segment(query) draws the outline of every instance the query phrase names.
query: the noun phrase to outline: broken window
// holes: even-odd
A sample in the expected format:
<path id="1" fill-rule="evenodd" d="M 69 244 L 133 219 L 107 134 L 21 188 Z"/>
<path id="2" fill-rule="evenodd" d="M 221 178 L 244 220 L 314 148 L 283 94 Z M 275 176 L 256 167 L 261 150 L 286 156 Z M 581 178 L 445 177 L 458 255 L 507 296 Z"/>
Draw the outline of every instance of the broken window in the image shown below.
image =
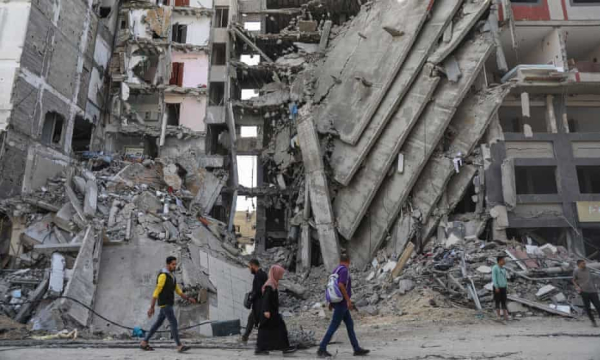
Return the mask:
<path id="1" fill-rule="evenodd" d="M 183 83 L 183 79 L 184 63 L 181 63 L 175 62 L 173 63 L 172 64 L 172 68 L 171 77 L 169 83 L 171 85 L 176 85 L 180 87 L 182 87 Z"/>
<path id="2" fill-rule="evenodd" d="M 241 126 L 240 131 L 240 136 L 243 138 L 254 138 L 258 136 L 258 126 Z"/>
<path id="3" fill-rule="evenodd" d="M 122 19 L 120 23 L 121 24 L 119 28 L 123 30 L 128 29 L 128 24 L 127 19 Z"/>
<path id="4" fill-rule="evenodd" d="M 569 132 L 573 133 L 576 132 L 586 133 L 595 132 L 600 132 L 600 108 L 588 107 L 581 107 L 571 106 L 567 108 L 567 113 L 569 129 Z"/>
<path id="5" fill-rule="evenodd" d="M 223 82 L 211 82 L 209 88 L 209 97 L 210 105 L 217 106 L 223 105 L 225 93 L 225 83 Z"/>
<path id="6" fill-rule="evenodd" d="M 585 194 L 600 194 L 600 166 L 576 166 L 580 193 Z"/>
<path id="7" fill-rule="evenodd" d="M 524 132 L 524 125 L 527 124 L 530 126 L 533 133 L 548 133 L 546 122 L 546 106 L 530 106 L 530 117 L 523 116 L 521 107 L 513 106 L 502 106 L 498 113 L 503 132 L 508 133 L 520 133 Z"/>
<path id="8" fill-rule="evenodd" d="M 552 166 L 515 166 L 515 177 L 517 194 L 557 194 L 556 167 Z"/>
<path id="9" fill-rule="evenodd" d="M 214 43 L 212 49 L 212 54 L 211 65 L 226 65 L 226 44 L 224 43 Z"/>
<path id="10" fill-rule="evenodd" d="M 75 119 L 72 137 L 71 147 L 73 152 L 81 152 L 90 150 L 90 146 L 93 129 L 93 124 L 89 121 L 80 116 L 76 116 Z"/>
<path id="11" fill-rule="evenodd" d="M 100 18 L 106 18 L 110 15 L 111 11 L 111 7 L 109 7 L 101 6 L 100 8 L 99 6 L 98 14 Z"/>
<path id="12" fill-rule="evenodd" d="M 64 118 L 59 114 L 55 112 L 48 112 L 45 117 L 44 123 L 42 131 L 41 141 L 46 144 L 60 144 L 62 139 L 63 126 L 64 122 Z"/>
<path id="13" fill-rule="evenodd" d="M 572 4 L 600 4 L 600 0 L 571 0 L 572 2 Z"/>
<path id="14" fill-rule="evenodd" d="M 167 125 L 172 126 L 179 126 L 180 122 L 179 120 L 180 114 L 180 109 L 181 107 L 179 103 L 175 103 L 171 104 L 166 104 L 167 118 Z"/>
<path id="15" fill-rule="evenodd" d="M 189 5 L 189 0 L 175 0 L 175 5 L 173 6 L 180 7 L 188 7 Z"/>
<path id="16" fill-rule="evenodd" d="M 177 24 L 176 24 L 172 26 L 172 42 L 183 43 L 181 44 L 186 43 L 187 33 L 187 25 Z"/>
<path id="17" fill-rule="evenodd" d="M 228 25 L 228 20 L 229 8 L 227 7 L 216 7 L 215 10 L 215 25 L 213 25 L 217 28 L 226 28 Z"/>

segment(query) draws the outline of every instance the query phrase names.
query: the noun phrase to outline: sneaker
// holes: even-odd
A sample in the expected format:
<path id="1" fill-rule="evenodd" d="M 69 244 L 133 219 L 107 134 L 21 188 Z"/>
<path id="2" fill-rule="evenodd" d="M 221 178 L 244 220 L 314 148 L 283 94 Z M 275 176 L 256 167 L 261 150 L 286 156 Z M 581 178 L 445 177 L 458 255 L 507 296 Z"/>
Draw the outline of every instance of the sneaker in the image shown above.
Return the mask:
<path id="1" fill-rule="evenodd" d="M 360 348 L 359 350 L 354 351 L 354 356 L 365 356 L 369 354 L 370 352 L 370 350 Z"/>
<path id="2" fill-rule="evenodd" d="M 283 354 L 289 354 L 293 353 L 297 351 L 297 348 L 295 347 L 289 347 L 289 348 L 282 350 Z"/>
<path id="3" fill-rule="evenodd" d="M 269 355 L 269 351 L 265 350 L 260 350 L 256 349 L 254 353 L 256 355 Z"/>
<path id="4" fill-rule="evenodd" d="M 247 343 L 248 341 L 248 337 L 244 336 L 242 336 L 240 340 L 242 341 L 240 342 Z"/>
<path id="5" fill-rule="evenodd" d="M 325 350 L 320 350 L 320 348 L 317 352 L 317 356 L 320 358 L 327 358 L 332 357 L 332 354 L 331 354 Z"/>

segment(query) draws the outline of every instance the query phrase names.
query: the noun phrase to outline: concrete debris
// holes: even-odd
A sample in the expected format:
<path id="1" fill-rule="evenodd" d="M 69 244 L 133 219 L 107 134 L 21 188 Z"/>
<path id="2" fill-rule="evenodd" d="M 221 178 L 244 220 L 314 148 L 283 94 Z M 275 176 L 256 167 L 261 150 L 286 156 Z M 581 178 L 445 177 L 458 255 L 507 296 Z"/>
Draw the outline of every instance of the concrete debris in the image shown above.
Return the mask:
<path id="1" fill-rule="evenodd" d="M 49 338 L 77 337 L 89 325 L 107 332 L 117 332 L 74 301 L 54 298 L 62 294 L 129 324 L 147 321 L 137 306 L 152 286 L 166 254 L 179 258 L 179 284 L 201 304 L 179 304 L 179 315 L 191 324 L 207 319 L 243 322 L 248 314 L 240 302 L 251 283 L 246 266 L 250 257 L 259 258 L 265 268 L 278 262 L 289 270 L 281 284 L 282 313 L 287 318 L 307 312 L 322 319 L 328 317 L 323 297 L 323 282 L 345 252 L 353 259 L 355 303 L 363 314 L 401 316 L 428 309 L 463 307 L 480 311 L 492 310 L 491 272 L 498 254 L 508 256 L 510 310 L 522 314 L 542 313 L 570 317 L 576 312 L 576 292 L 566 278 L 573 268 L 578 254 L 587 255 L 575 212 L 553 196 L 576 184 L 562 176 L 556 189 L 535 195 L 530 191 L 541 183 L 525 167 L 537 162 L 547 167 L 563 158 L 564 133 L 581 132 L 581 124 L 557 110 L 592 100 L 564 99 L 586 89 L 586 63 L 553 54 L 550 65 L 519 65 L 517 45 L 529 40 L 522 24 L 518 36 L 509 1 L 475 0 L 406 1 L 344 1 L 344 12 L 331 1 L 311 0 L 296 8 L 269 8 L 248 0 L 217 16 L 220 30 L 203 32 L 214 12 L 182 0 L 165 7 L 144 1 L 115 2 L 115 30 L 102 26 L 98 36 L 88 30 L 94 60 L 86 68 L 90 84 L 72 97 L 85 107 L 43 124 L 28 124 L 23 109 L 12 112 L 19 122 L 0 125 L 10 133 L 6 154 L 23 153 L 28 159 L 8 166 L 1 158 L 0 203 L 0 258 L 0 279 L 0 312 L 21 323 L 31 319 L 35 329 L 54 332 Z M 549 49 L 567 49 L 565 34 L 558 25 L 542 39 Z M 314 346 L 314 334 L 291 330 L 291 344 Z M 559 235 L 535 231 L 536 225 L 564 227 Z M 37 148 L 16 148 L 12 142 L 30 137 Z M 16 86 L 12 92 L 27 101 L 23 105 L 34 109 L 34 102 Z M 132 291 L 114 296 L 116 282 Z M 587 136 L 583 157 L 594 158 Z M 245 157 L 252 158 L 252 175 L 243 166 Z M 67 93 L 51 84 L 45 93 Z M 526 157 L 527 147 L 535 147 L 536 159 Z M 59 121 L 72 139 L 57 133 Z M 263 29 L 252 28 L 252 23 L 264 18 Z M 513 47 L 508 53 L 503 48 L 509 36 Z M 37 103 L 59 106 L 38 96 Z M 34 136 L 24 130 L 31 128 L 43 132 Z"/>

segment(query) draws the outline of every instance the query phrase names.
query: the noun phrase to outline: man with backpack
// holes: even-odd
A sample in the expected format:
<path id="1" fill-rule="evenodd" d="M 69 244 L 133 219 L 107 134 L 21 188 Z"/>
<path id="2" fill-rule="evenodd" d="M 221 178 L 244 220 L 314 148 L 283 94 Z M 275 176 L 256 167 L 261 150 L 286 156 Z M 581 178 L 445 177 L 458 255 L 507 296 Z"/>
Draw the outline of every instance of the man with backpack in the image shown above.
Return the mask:
<path id="1" fill-rule="evenodd" d="M 333 356 L 327 352 L 327 346 L 343 320 L 344 324 L 345 323 L 350 341 L 353 347 L 354 352 L 354 356 L 366 356 L 370 351 L 360 347 L 354 331 L 354 325 L 350 311 L 355 308 L 351 300 L 352 290 L 351 278 L 349 269 L 350 265 L 350 257 L 346 254 L 342 254 L 340 258 L 340 263 L 330 276 L 329 282 L 327 287 L 326 294 L 330 310 L 333 309 L 333 316 L 328 329 L 320 345 L 317 354 L 320 359 Z"/>

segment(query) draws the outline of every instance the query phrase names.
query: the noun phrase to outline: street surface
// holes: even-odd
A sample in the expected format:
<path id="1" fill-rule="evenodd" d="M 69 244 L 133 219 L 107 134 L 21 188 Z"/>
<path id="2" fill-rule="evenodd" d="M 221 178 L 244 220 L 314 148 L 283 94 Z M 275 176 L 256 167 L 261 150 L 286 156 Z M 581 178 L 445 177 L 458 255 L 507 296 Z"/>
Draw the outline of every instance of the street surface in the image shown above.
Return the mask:
<path id="1" fill-rule="evenodd" d="M 541 317 L 531 317 L 513 321 L 506 325 L 487 319 L 483 320 L 475 319 L 466 323 L 443 323 L 438 321 L 399 323 L 386 323 L 384 317 L 378 325 L 371 322 L 357 326 L 358 334 L 361 345 L 372 350 L 371 359 L 390 359 L 411 360 L 432 359 L 455 360 L 471 359 L 548 360 L 555 359 L 600 360 L 600 329 L 592 328 L 587 320 L 570 320 Z M 280 352 L 258 357 L 252 353 L 252 337 L 247 349 L 212 349 L 192 348 L 187 354 L 179 354 L 168 348 L 157 349 L 153 352 L 144 352 L 135 348 L 124 349 L 120 348 L 36 348 L 0 347 L 0 360 L 27 360 L 54 359 L 69 360 L 140 359 L 153 360 L 198 359 L 284 359 Z M 335 355 L 335 359 L 354 359 L 344 329 L 333 338 L 338 342 L 330 346 L 329 351 Z M 287 359 L 315 359 L 316 347 L 285 357 Z M 169 345 L 169 342 L 160 342 L 160 346 Z M 231 339 L 223 342 L 225 347 Z"/>

